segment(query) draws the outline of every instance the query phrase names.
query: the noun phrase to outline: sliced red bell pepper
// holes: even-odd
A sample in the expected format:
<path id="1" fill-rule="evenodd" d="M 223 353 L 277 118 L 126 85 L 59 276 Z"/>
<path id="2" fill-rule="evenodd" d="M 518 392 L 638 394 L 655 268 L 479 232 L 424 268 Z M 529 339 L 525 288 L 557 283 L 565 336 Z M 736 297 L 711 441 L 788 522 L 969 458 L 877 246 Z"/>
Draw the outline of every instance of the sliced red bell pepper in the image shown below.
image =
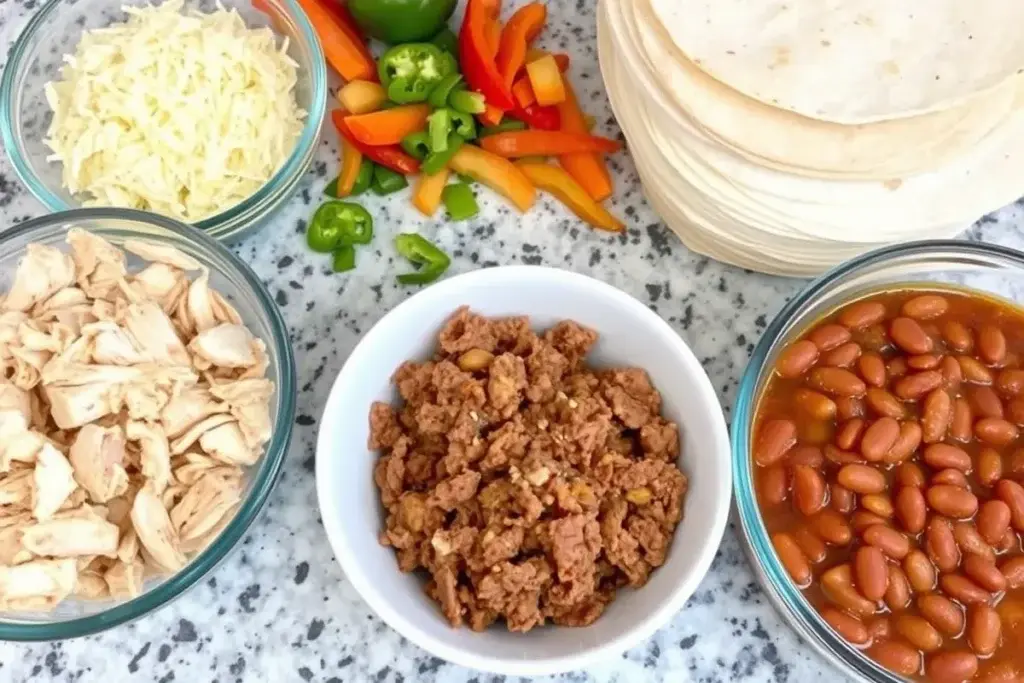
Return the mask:
<path id="1" fill-rule="evenodd" d="M 487 26 L 491 16 L 486 5 L 486 0 L 468 0 L 459 36 L 459 55 L 462 72 L 470 88 L 484 95 L 488 104 L 504 111 L 512 110 L 516 106 L 509 87 L 505 85 L 494 61 L 487 39 Z"/>
<path id="2" fill-rule="evenodd" d="M 496 65 L 506 86 L 511 88 L 516 75 L 525 63 L 528 45 L 539 35 L 545 24 L 547 13 L 546 6 L 539 2 L 533 2 L 518 9 L 509 20 L 502 31 L 499 49 L 496 58 Z"/>
<path id="3" fill-rule="evenodd" d="M 416 159 L 407 154 L 397 145 L 372 146 L 361 143 L 354 137 L 345 120 L 347 113 L 340 109 L 336 109 L 331 112 L 332 121 L 339 133 L 345 138 L 347 142 L 357 149 L 366 157 L 379 164 L 399 173 L 407 175 L 419 172 L 420 164 Z"/>
<path id="4" fill-rule="evenodd" d="M 509 112 L 511 116 L 524 122 L 532 128 L 544 130 L 559 130 L 561 125 L 561 117 L 557 107 L 553 106 L 542 106 L 535 104 L 523 107 L 517 103 Z"/>

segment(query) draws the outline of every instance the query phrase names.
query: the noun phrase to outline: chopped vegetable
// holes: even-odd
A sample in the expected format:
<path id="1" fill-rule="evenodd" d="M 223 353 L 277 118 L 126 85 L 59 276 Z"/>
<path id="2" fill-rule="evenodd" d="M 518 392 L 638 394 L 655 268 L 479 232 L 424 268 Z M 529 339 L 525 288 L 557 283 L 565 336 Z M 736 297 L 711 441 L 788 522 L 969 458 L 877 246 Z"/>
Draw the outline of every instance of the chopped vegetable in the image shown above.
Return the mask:
<path id="1" fill-rule="evenodd" d="M 444 167 L 432 174 L 425 172 L 421 173 L 416 183 L 412 197 L 412 203 L 424 216 L 431 217 L 435 214 L 442 201 L 442 195 L 451 173 L 448 168 Z"/>
<path id="2" fill-rule="evenodd" d="M 341 197 L 349 196 L 355 184 L 362 165 L 362 154 L 355 146 L 343 138 L 341 142 L 343 159 L 342 164 L 342 168 L 339 177 L 337 192 L 336 196 Z"/>
<path id="3" fill-rule="evenodd" d="M 527 123 L 530 127 L 543 130 L 558 130 L 560 127 L 560 114 L 557 108 L 552 106 L 541 106 L 538 104 L 529 105 L 525 107 L 521 107 L 517 105 L 510 112 L 511 115 Z"/>
<path id="4" fill-rule="evenodd" d="M 369 213 L 361 206 L 354 203 L 334 200 L 326 202 L 317 209 L 307 230 L 307 243 L 312 250 L 323 253 L 329 253 L 343 245 L 365 244 L 371 241 L 373 233 L 373 220 Z"/>
<path id="5" fill-rule="evenodd" d="M 500 39 L 502 30 L 502 26 L 497 16 L 493 16 L 486 19 L 484 31 L 488 57 L 493 61 L 496 57 L 500 44 Z"/>
<path id="6" fill-rule="evenodd" d="M 546 55 L 527 64 L 526 69 L 537 103 L 542 106 L 549 106 L 557 104 L 565 100 L 566 96 L 562 75 L 553 56 Z"/>
<path id="7" fill-rule="evenodd" d="M 495 60 L 498 71 L 506 86 L 511 89 L 516 75 L 525 63 L 528 45 L 538 36 L 544 25 L 547 14 L 546 6 L 539 2 L 533 2 L 519 8 L 508 21 L 502 31 L 498 52 Z"/>
<path id="8" fill-rule="evenodd" d="M 479 114 L 484 112 L 486 107 L 484 96 L 479 93 L 471 92 L 464 90 L 457 90 L 450 95 L 449 100 L 450 106 L 457 111 L 466 114 Z"/>
<path id="9" fill-rule="evenodd" d="M 513 82 L 512 91 L 513 97 L 520 107 L 526 107 L 537 102 L 528 75 L 524 73 Z M 569 68 L 569 59 L 567 55 L 561 54 L 555 54 L 553 56 L 560 70 L 564 73 Z M 531 49 L 527 54 L 535 54 L 538 58 L 543 56 L 547 53 Z"/>
<path id="10" fill-rule="evenodd" d="M 600 202 L 611 196 L 613 189 L 611 178 L 605 165 L 598 155 L 590 153 L 579 153 L 559 156 L 559 163 L 587 192 L 593 200 Z M 580 109 L 570 82 L 565 78 L 565 100 L 557 106 L 561 121 L 561 129 L 566 132 L 575 133 L 587 133 L 585 117 Z"/>
<path id="11" fill-rule="evenodd" d="M 533 205 L 536 197 L 535 189 L 526 176 L 508 160 L 485 151 L 471 144 L 464 144 L 452 158 L 448 165 L 457 172 L 467 174 L 509 199 L 518 210 L 525 212 Z"/>
<path id="12" fill-rule="evenodd" d="M 354 246 L 350 245 L 342 245 L 333 252 L 332 266 L 334 272 L 338 273 L 350 271 L 355 268 L 356 262 L 356 252 Z"/>
<path id="13" fill-rule="evenodd" d="M 498 108 L 489 104 L 485 104 L 485 111 L 479 115 L 480 121 L 486 126 L 496 126 L 501 122 L 505 114 L 504 110 Z"/>
<path id="14" fill-rule="evenodd" d="M 450 112 L 446 107 L 435 111 L 428 117 L 428 128 L 429 146 L 431 151 L 442 152 L 446 150 L 448 137 L 452 130 L 452 122 Z"/>
<path id="15" fill-rule="evenodd" d="M 526 123 L 512 118 L 508 118 L 495 126 L 488 126 L 483 128 L 479 134 L 480 138 L 500 133 L 516 131 L 522 131 L 526 129 Z"/>
<path id="16" fill-rule="evenodd" d="M 455 9 L 458 0 L 348 0 L 347 5 L 355 20 L 366 34 L 389 44 L 409 43 L 428 39 L 442 29 Z"/>
<path id="17" fill-rule="evenodd" d="M 420 235 L 413 233 L 403 233 L 396 236 L 395 241 L 396 248 L 401 255 L 420 268 L 417 272 L 398 275 L 397 279 L 402 284 L 427 284 L 437 279 L 448 269 L 450 262 L 448 255 Z"/>
<path id="18" fill-rule="evenodd" d="M 505 85 L 498 71 L 487 43 L 486 27 L 491 15 L 487 0 L 468 0 L 462 25 L 459 36 L 459 54 L 462 71 L 471 89 L 483 94 L 488 104 L 504 111 L 512 109 L 515 103 L 511 96 L 510 88 Z"/>
<path id="19" fill-rule="evenodd" d="M 372 182 L 375 166 L 374 162 L 364 156 L 362 160 L 357 178 L 349 196 L 356 196 L 361 194 L 368 190 Z"/>
<path id="20" fill-rule="evenodd" d="M 429 41 L 456 58 L 458 54 L 458 38 L 451 29 L 446 26 Z"/>
<path id="21" fill-rule="evenodd" d="M 338 99 L 344 109 L 355 115 L 368 113 L 378 110 L 387 99 L 387 95 L 384 89 L 379 83 L 362 80 L 352 80 L 338 91 Z"/>
<path id="22" fill-rule="evenodd" d="M 458 73 L 452 73 L 444 78 L 433 88 L 428 97 L 428 101 L 434 108 L 441 108 L 447 106 L 449 96 L 463 80 L 462 75 Z"/>
<path id="23" fill-rule="evenodd" d="M 490 152 L 506 157 L 541 156 L 550 156 L 585 152 L 610 153 L 620 150 L 620 145 L 617 141 L 606 138 L 579 133 L 569 133 L 561 131 L 527 130 L 498 133 L 489 136 L 481 141 L 481 147 Z"/>
<path id="24" fill-rule="evenodd" d="M 417 131 L 406 136 L 401 142 L 401 146 L 409 155 L 422 162 L 431 150 L 428 133 L 424 131 Z"/>
<path id="25" fill-rule="evenodd" d="M 466 140 L 475 139 L 477 134 L 476 128 L 476 124 L 471 114 L 451 109 L 448 112 L 451 120 L 452 129 Z"/>
<path id="26" fill-rule="evenodd" d="M 342 26 L 337 14 L 325 6 L 332 0 L 298 0 L 299 4 L 305 12 L 317 34 L 327 62 L 347 81 L 358 80 L 375 80 L 377 76 L 374 62 L 365 44 L 355 38 L 351 31 Z"/>
<path id="27" fill-rule="evenodd" d="M 413 103 L 426 101 L 432 89 L 446 77 L 457 70 L 454 57 L 431 43 L 410 43 L 392 47 L 380 58 L 378 68 L 381 81 L 387 91 L 389 98 L 398 103 Z"/>
<path id="28" fill-rule="evenodd" d="M 377 166 L 374 170 L 374 174 L 371 188 L 374 193 L 379 196 L 385 196 L 400 191 L 409 185 L 405 176 L 382 166 Z"/>
<path id="29" fill-rule="evenodd" d="M 455 221 L 464 220 L 474 217 L 479 213 L 479 208 L 473 192 L 470 186 L 464 183 L 455 183 L 444 188 L 442 197 L 450 219 Z"/>
<path id="30" fill-rule="evenodd" d="M 407 174 L 412 174 L 419 171 L 419 162 L 407 154 L 397 145 L 373 146 L 359 142 L 353 135 L 346 122 L 346 113 L 340 109 L 331 111 L 332 120 L 340 135 L 357 147 L 364 156 L 381 165 L 400 173 Z"/>
<path id="31" fill-rule="evenodd" d="M 334 179 L 329 182 L 327 186 L 325 186 L 323 193 L 328 196 L 332 197 L 337 198 L 339 197 L 338 192 L 339 178 L 335 177 Z"/>
<path id="32" fill-rule="evenodd" d="M 377 146 L 398 144 L 406 135 L 423 129 L 430 114 L 430 106 L 425 104 L 400 106 L 387 110 L 358 115 L 350 115 L 346 117 L 345 122 L 356 140 L 366 145 Z"/>
<path id="33" fill-rule="evenodd" d="M 556 166 L 532 162 L 520 162 L 515 165 L 536 187 L 552 194 L 568 207 L 580 218 L 596 228 L 614 232 L 622 232 L 624 225 L 602 206 L 590 197 L 583 187 L 578 183 L 564 170 Z"/>
<path id="34" fill-rule="evenodd" d="M 423 172 L 429 174 L 435 173 L 448 165 L 453 157 L 464 143 L 464 139 L 456 133 L 451 132 L 446 141 L 445 149 L 442 151 L 431 151 L 423 162 L 422 167 Z"/>

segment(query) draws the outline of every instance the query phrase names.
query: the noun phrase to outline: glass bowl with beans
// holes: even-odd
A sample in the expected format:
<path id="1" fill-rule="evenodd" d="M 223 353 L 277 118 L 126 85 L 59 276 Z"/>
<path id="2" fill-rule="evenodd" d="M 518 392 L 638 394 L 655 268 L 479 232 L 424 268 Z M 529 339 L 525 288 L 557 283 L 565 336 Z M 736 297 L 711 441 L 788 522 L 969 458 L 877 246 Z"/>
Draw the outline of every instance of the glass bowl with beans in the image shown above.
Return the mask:
<path id="1" fill-rule="evenodd" d="M 740 387 L 732 424 L 736 500 L 748 553 L 767 595 L 789 624 L 820 653 L 855 681 L 1024 682 L 1024 307 L 1024 253 L 992 245 L 953 241 L 928 241 L 879 250 L 850 261 L 812 283 L 780 311 L 755 350 Z"/>

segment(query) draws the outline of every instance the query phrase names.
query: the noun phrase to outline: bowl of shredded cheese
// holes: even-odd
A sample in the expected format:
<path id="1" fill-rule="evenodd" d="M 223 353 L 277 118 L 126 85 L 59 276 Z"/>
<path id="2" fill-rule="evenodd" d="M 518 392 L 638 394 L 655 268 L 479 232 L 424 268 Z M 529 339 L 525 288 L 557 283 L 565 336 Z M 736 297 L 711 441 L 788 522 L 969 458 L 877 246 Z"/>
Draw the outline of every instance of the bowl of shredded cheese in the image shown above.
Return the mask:
<path id="1" fill-rule="evenodd" d="M 30 20 L 13 47 L 0 84 L 0 138 L 20 179 L 50 211 L 81 207 L 112 207 L 144 210 L 190 224 L 219 239 L 235 240 L 257 229 L 294 192 L 313 159 L 326 103 L 327 75 L 320 45 L 308 20 L 293 0 L 110 0 L 50 0 Z"/>

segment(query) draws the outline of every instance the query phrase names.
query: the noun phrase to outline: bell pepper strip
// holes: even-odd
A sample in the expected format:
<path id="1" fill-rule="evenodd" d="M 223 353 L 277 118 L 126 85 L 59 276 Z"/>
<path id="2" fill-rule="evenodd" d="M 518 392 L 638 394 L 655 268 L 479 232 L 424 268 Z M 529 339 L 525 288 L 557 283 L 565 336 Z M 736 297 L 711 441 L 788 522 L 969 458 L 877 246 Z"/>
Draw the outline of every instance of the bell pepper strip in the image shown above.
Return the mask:
<path id="1" fill-rule="evenodd" d="M 356 252 L 354 246 L 350 245 L 344 245 L 333 251 L 332 268 L 335 273 L 340 273 L 349 271 L 354 269 L 356 264 Z"/>
<path id="2" fill-rule="evenodd" d="M 515 80 L 512 87 L 512 91 L 513 97 L 521 107 L 526 107 L 536 102 L 536 98 L 528 75 L 524 73 Z M 569 59 L 567 55 L 561 54 L 555 54 L 553 56 L 560 70 L 564 73 L 569 68 Z M 537 58 L 544 56 L 543 52 L 531 50 L 530 53 L 537 53 Z"/>
<path id="3" fill-rule="evenodd" d="M 357 196 L 367 191 L 370 187 L 373 178 L 375 167 L 374 162 L 364 156 L 355 182 L 349 196 Z"/>
<path id="4" fill-rule="evenodd" d="M 318 208 L 310 222 L 307 232 L 307 243 L 312 250 L 322 253 L 329 253 L 343 245 L 366 244 L 371 241 L 373 233 L 373 220 L 369 213 L 361 206 L 354 203 L 334 200 L 326 202 Z"/>
<path id="5" fill-rule="evenodd" d="M 600 204 L 592 199 L 580 184 L 575 181 L 566 171 L 556 166 L 544 163 L 519 161 L 515 165 L 536 187 L 553 195 L 581 219 L 596 228 L 612 232 L 621 232 L 625 226 Z"/>
<path id="6" fill-rule="evenodd" d="M 403 233 L 395 236 L 395 244 L 397 252 L 419 268 L 417 272 L 398 275 L 397 280 L 402 284 L 427 284 L 435 280 L 445 272 L 450 265 L 450 258 L 436 246 L 418 234 L 412 233 Z"/>
<path id="7" fill-rule="evenodd" d="M 526 61 L 530 62 L 548 55 L 552 56 L 555 60 L 559 68 L 563 73 L 568 70 L 570 63 L 570 59 L 568 55 L 564 53 L 550 53 L 542 49 L 531 47 L 527 50 Z"/>
<path id="8" fill-rule="evenodd" d="M 478 115 L 481 123 L 482 123 L 486 126 L 496 126 L 501 122 L 505 114 L 503 110 L 496 107 L 485 102 L 485 108 L 484 112 Z"/>
<path id="9" fill-rule="evenodd" d="M 362 153 L 353 145 L 343 138 L 341 142 L 343 160 L 338 182 L 337 197 L 345 197 L 350 195 L 354 187 L 360 170 L 362 165 Z"/>
<path id="10" fill-rule="evenodd" d="M 530 130 L 526 131 L 514 131 L 499 133 L 488 136 L 481 141 L 481 148 L 503 157 L 550 156 L 587 152 L 610 153 L 618 151 L 621 147 L 620 143 L 610 139 L 586 134 L 570 133 L 562 131 Z"/>
<path id="11" fill-rule="evenodd" d="M 502 0 L 481 0 L 480 4 L 482 5 L 486 15 L 495 18 L 499 17 L 501 12 Z"/>
<path id="12" fill-rule="evenodd" d="M 365 44 L 359 40 L 343 27 L 332 11 L 326 8 L 326 4 L 332 0 L 298 0 L 318 35 L 326 59 L 333 69 L 347 81 L 358 80 L 373 80 L 377 78 L 375 64 Z"/>
<path id="13" fill-rule="evenodd" d="M 449 108 L 442 108 L 434 111 L 428 118 L 428 137 L 430 150 L 436 152 L 442 152 L 446 150 L 448 137 L 452 130 L 452 121 Z"/>
<path id="14" fill-rule="evenodd" d="M 487 48 L 487 53 L 492 61 L 495 59 L 500 46 L 500 41 L 502 30 L 502 26 L 500 21 L 496 16 L 487 20 L 485 27 L 485 36 Z"/>
<path id="15" fill-rule="evenodd" d="M 331 112 L 332 121 L 341 136 L 356 147 L 367 158 L 378 164 L 402 174 L 413 174 L 419 172 L 420 164 L 416 159 L 406 153 L 397 145 L 372 146 L 359 142 L 353 134 L 346 122 L 347 115 L 344 110 L 336 109 Z"/>
<path id="16" fill-rule="evenodd" d="M 526 124 L 521 121 L 511 118 L 507 118 L 496 126 L 491 126 L 485 127 L 479 132 L 479 137 L 482 138 L 500 133 L 526 130 Z"/>
<path id="17" fill-rule="evenodd" d="M 346 111 L 357 115 L 377 111 L 387 99 L 386 91 L 379 83 L 365 80 L 353 80 L 344 85 L 338 92 L 338 100 Z"/>
<path id="18" fill-rule="evenodd" d="M 417 160 L 422 161 L 431 151 L 428 132 L 423 131 L 418 131 L 408 135 L 401 141 L 402 149 Z"/>
<path id="19" fill-rule="evenodd" d="M 371 61 L 375 62 L 374 58 L 368 45 L 367 37 L 362 31 L 344 0 L 323 0 L 325 9 L 333 16 L 340 27 L 351 39 L 355 43 L 363 47 L 363 50 L 367 58 Z"/>
<path id="20" fill-rule="evenodd" d="M 519 8 L 512 16 L 503 28 L 498 51 L 495 60 L 498 71 L 507 87 L 511 88 L 516 76 L 525 63 L 528 46 L 539 34 L 543 28 L 547 17 L 547 10 L 545 4 L 538 2 L 532 2 Z"/>
<path id="21" fill-rule="evenodd" d="M 466 220 L 475 216 L 479 213 L 479 207 L 471 187 L 464 183 L 455 183 L 444 188 L 442 198 L 450 219 L 454 221 Z"/>
<path id="22" fill-rule="evenodd" d="M 468 0 L 459 36 L 459 55 L 462 72 L 470 88 L 484 95 L 488 104 L 502 111 L 511 110 L 515 104 L 509 88 L 504 83 L 498 71 L 487 43 L 487 24 L 490 17 L 487 0 Z"/>
<path id="23" fill-rule="evenodd" d="M 392 170 L 378 165 L 374 170 L 374 174 L 371 189 L 373 193 L 379 196 L 386 196 L 402 190 L 408 186 L 408 182 L 405 176 Z"/>
<path id="24" fill-rule="evenodd" d="M 587 192 L 594 201 L 601 202 L 611 196 L 613 189 L 611 177 L 600 155 L 589 153 L 579 153 L 559 156 L 559 163 Z M 561 130 L 572 133 L 587 133 L 588 131 L 585 118 L 579 106 L 570 82 L 566 77 L 565 82 L 566 99 L 556 107 L 561 117 Z"/>
<path id="25" fill-rule="evenodd" d="M 355 139 L 366 145 L 377 146 L 398 144 L 406 135 L 424 129 L 431 109 L 426 103 L 400 106 L 387 110 L 358 115 L 350 115 L 344 120 Z"/>
<path id="26" fill-rule="evenodd" d="M 536 200 L 536 190 L 525 175 L 508 160 L 485 151 L 471 144 L 463 144 L 449 162 L 449 166 L 456 172 L 468 175 L 510 200 L 517 209 L 522 212 L 528 211 Z"/>
<path id="27" fill-rule="evenodd" d="M 453 156 L 456 154 L 465 141 L 461 136 L 453 132 L 449 134 L 444 150 L 434 151 L 430 152 L 422 163 L 421 169 L 423 173 L 432 174 L 437 172 L 448 165 Z"/>
<path id="28" fill-rule="evenodd" d="M 449 28 L 445 27 L 437 34 L 432 38 L 430 42 L 450 54 L 454 57 L 458 57 L 458 38 Z"/>
<path id="29" fill-rule="evenodd" d="M 412 205 L 426 217 L 433 217 L 442 202 L 443 192 L 451 173 L 447 167 L 443 167 L 433 174 L 421 173 L 414 188 L 412 196 Z"/>
<path id="30" fill-rule="evenodd" d="M 458 73 L 452 73 L 441 80 L 431 91 L 428 97 L 428 103 L 435 108 L 441 108 L 448 105 L 449 96 L 453 93 L 462 82 L 462 75 Z"/>
<path id="31" fill-rule="evenodd" d="M 563 101 L 566 97 L 562 75 L 554 58 L 550 54 L 528 63 L 526 69 L 537 103 L 543 106 L 550 106 Z"/>
<path id="32" fill-rule="evenodd" d="M 473 115 L 483 113 L 486 108 L 485 98 L 482 94 L 463 90 L 457 90 L 449 96 L 449 106 L 453 109 L 461 113 Z"/>
<path id="33" fill-rule="evenodd" d="M 525 107 L 516 106 L 508 113 L 513 117 L 523 121 L 531 128 L 546 130 L 559 130 L 561 126 L 561 119 L 560 114 L 557 108 L 552 106 L 541 106 L 537 104 L 533 104 Z"/>
<path id="34" fill-rule="evenodd" d="M 456 71 L 455 58 L 432 43 L 409 43 L 392 47 L 380 58 L 378 66 L 379 77 L 390 99 L 402 104 L 424 102 L 428 99 L 431 90 L 446 77 Z"/>
<path id="35" fill-rule="evenodd" d="M 477 129 L 476 124 L 472 115 L 458 110 L 449 109 L 449 117 L 451 121 L 451 129 L 465 140 L 475 139 L 477 135 Z"/>

